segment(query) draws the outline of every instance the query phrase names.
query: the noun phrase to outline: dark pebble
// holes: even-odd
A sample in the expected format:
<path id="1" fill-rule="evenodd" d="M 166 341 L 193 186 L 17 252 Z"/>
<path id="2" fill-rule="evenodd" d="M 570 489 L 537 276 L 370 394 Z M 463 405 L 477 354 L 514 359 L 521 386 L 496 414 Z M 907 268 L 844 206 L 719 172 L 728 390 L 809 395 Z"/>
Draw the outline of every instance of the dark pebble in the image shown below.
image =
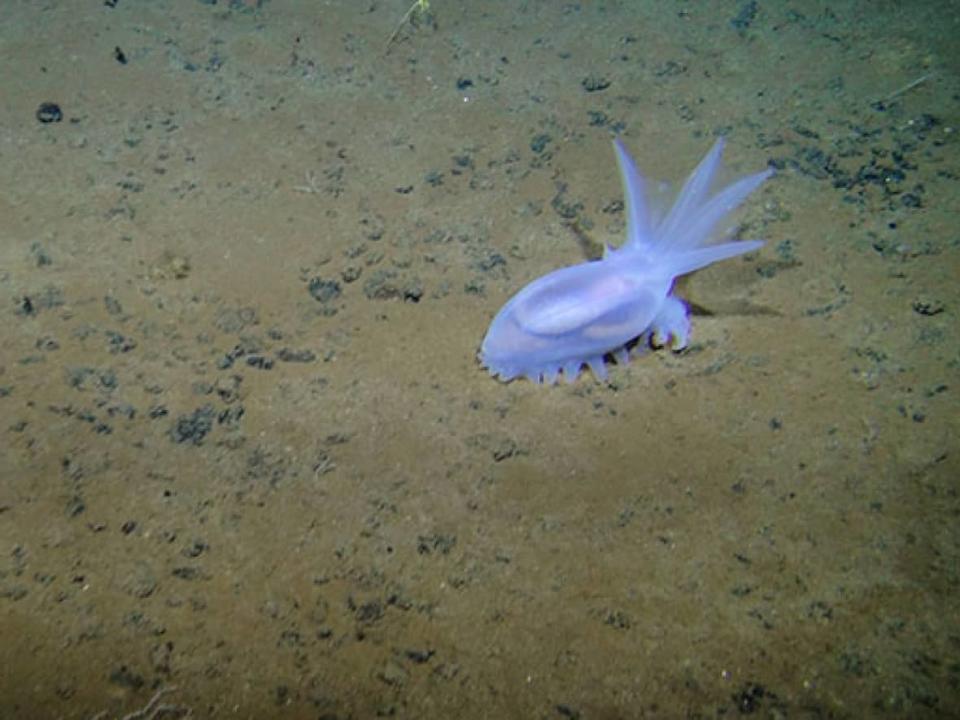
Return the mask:
<path id="1" fill-rule="evenodd" d="M 416 278 L 406 279 L 400 279 L 395 271 L 387 269 L 381 269 L 371 275 L 364 286 L 364 293 L 368 299 L 377 300 L 401 299 L 408 302 L 416 303 L 422 298 L 423 292 L 422 284 Z"/>
<path id="2" fill-rule="evenodd" d="M 918 299 L 913 302 L 912 307 L 915 313 L 924 316 L 933 316 L 939 314 L 944 311 L 944 305 L 940 302 L 936 300 L 926 300 Z"/>
<path id="3" fill-rule="evenodd" d="M 112 683 L 119 686 L 137 690 L 144 686 L 145 682 L 143 676 L 130 670 L 127 666 L 123 665 L 111 673 L 109 678 Z"/>
<path id="4" fill-rule="evenodd" d="M 173 576 L 186 581 L 192 581 L 202 577 L 200 570 L 194 567 L 185 566 L 183 567 L 176 567 L 170 572 Z"/>
<path id="5" fill-rule="evenodd" d="M 36 111 L 36 119 L 40 122 L 45 124 L 52 123 L 61 122 L 63 118 L 62 110 L 58 104 L 50 102 L 45 102 L 40 105 Z"/>
<path id="6" fill-rule="evenodd" d="M 533 152 L 539 154 L 543 153 L 547 146 L 551 141 L 552 139 L 550 135 L 546 133 L 542 133 L 533 138 L 530 144 L 530 147 Z"/>
<path id="7" fill-rule="evenodd" d="M 336 299 L 341 295 L 341 287 L 338 281 L 332 280 L 325 280 L 319 277 L 315 277 L 309 281 L 308 290 L 310 295 L 319 302 L 326 303 Z"/>
<path id="8" fill-rule="evenodd" d="M 758 684 L 748 685 L 748 686 L 737 695 L 734 696 L 738 711 L 742 714 L 751 714 L 760 709 L 763 700 L 767 693 L 764 687 Z"/>
<path id="9" fill-rule="evenodd" d="M 581 81 L 581 85 L 585 91 L 590 93 L 602 91 L 610 87 L 611 81 L 605 77 L 599 76 L 588 76 Z"/>
<path id="10" fill-rule="evenodd" d="M 238 425 L 245 413 L 245 408 L 241 405 L 237 405 L 221 411 L 217 418 L 218 424 L 228 427 L 234 427 Z"/>
<path id="11" fill-rule="evenodd" d="M 730 21 L 730 25 L 737 30 L 743 30 L 749 27 L 755 18 L 757 13 L 757 2 L 750 0 L 750 2 L 744 3 L 737 14 Z"/>
<path id="12" fill-rule="evenodd" d="M 250 367 L 257 368 L 255 369 L 269 370 L 273 368 L 274 364 L 273 360 L 262 355 L 251 355 L 246 357 L 246 364 Z"/>
<path id="13" fill-rule="evenodd" d="M 408 649 L 405 653 L 406 657 L 416 663 L 421 664 L 427 662 L 435 653 L 435 651 L 431 650 Z"/>
<path id="14" fill-rule="evenodd" d="M 177 444 L 189 442 L 196 446 L 202 444 L 204 438 L 212 429 L 214 417 L 214 411 L 212 406 L 206 404 L 189 415 L 180 416 L 171 430 L 171 437 Z"/>
<path id="15" fill-rule="evenodd" d="M 277 353 L 277 359 L 283 362 L 292 362 L 307 363 L 316 361 L 316 354 L 309 350 L 300 350 L 296 351 L 288 348 L 282 348 Z"/>

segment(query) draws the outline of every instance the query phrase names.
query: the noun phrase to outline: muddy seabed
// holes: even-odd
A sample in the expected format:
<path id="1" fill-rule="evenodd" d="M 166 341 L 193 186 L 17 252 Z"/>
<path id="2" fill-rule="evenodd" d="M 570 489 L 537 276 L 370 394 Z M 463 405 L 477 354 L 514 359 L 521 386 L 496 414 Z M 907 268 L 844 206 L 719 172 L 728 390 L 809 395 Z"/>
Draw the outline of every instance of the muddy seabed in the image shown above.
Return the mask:
<path id="1" fill-rule="evenodd" d="M 953 717 L 960 704 L 958 387 L 958 38 L 953 2 L 431 2 L 424 8 L 403 1 L 12 0 L 0 28 L 0 417 L 0 718 L 310 718 L 922 718 Z M 624 218 L 611 138 L 620 134 L 648 176 L 679 182 L 722 133 L 731 176 L 774 166 L 778 174 L 745 204 L 741 236 L 767 239 L 761 251 L 693 274 L 678 289 L 694 308 L 692 346 L 648 351 L 600 382 L 587 372 L 571 385 L 500 384 L 478 366 L 475 353 L 494 312 L 527 281 L 621 241 Z"/>

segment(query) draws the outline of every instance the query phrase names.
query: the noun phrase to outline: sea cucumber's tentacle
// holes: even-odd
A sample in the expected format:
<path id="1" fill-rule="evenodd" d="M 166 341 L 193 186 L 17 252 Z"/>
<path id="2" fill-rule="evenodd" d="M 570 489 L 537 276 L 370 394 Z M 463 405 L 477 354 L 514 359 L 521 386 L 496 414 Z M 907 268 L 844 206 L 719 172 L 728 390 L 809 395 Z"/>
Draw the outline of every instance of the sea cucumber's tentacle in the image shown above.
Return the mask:
<path id="1" fill-rule="evenodd" d="M 671 345 L 675 351 L 685 348 L 689 340 L 691 323 L 687 306 L 682 300 L 670 294 L 665 300 L 658 314 L 651 325 L 653 343 L 659 346 Z"/>

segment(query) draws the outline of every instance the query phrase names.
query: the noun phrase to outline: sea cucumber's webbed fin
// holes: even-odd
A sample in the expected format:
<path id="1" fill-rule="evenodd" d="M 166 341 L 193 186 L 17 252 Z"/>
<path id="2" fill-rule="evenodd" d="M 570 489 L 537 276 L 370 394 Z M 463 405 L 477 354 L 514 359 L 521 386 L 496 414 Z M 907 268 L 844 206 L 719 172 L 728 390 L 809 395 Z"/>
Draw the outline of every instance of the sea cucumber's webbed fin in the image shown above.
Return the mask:
<path id="1" fill-rule="evenodd" d="M 656 229 L 656 245 L 669 245 L 678 231 L 691 215 L 700 209 L 707 198 L 716 173 L 721 163 L 724 141 L 722 137 L 717 139 L 713 146 L 686 181 L 666 218 Z"/>
<path id="2" fill-rule="evenodd" d="M 756 189 L 774 173 L 772 169 L 763 171 L 743 177 L 716 194 L 699 208 L 677 228 L 676 234 L 669 242 L 665 249 L 672 253 L 695 249 L 708 243 L 713 238 L 715 227 L 719 221 L 735 209 Z"/>

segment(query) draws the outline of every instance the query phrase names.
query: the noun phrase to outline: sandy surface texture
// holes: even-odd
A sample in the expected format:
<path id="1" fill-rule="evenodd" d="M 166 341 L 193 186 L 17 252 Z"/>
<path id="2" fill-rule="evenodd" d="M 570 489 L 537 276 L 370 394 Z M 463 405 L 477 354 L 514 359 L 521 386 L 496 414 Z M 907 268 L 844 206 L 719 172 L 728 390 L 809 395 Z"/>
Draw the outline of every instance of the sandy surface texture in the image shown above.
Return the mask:
<path id="1" fill-rule="evenodd" d="M 960 402 L 960 183 L 960 27 L 955 2 L 434 1 L 411 7 L 408 0 L 7 0 L 0 36 L 0 718 L 103 720 L 210 718 L 612 720 L 622 718 L 948 718 L 960 708 Z M 606 383 L 585 372 L 574 384 L 499 383 L 478 366 L 476 351 L 494 313 L 528 281 L 622 241 L 624 212 L 611 139 L 619 134 L 649 176 L 678 183 L 722 134 L 728 175 L 777 169 L 741 212 L 742 237 L 764 237 L 764 248 L 685 277 L 677 290 L 694 308 L 692 344 L 681 353 L 657 348 L 611 369 Z"/>

